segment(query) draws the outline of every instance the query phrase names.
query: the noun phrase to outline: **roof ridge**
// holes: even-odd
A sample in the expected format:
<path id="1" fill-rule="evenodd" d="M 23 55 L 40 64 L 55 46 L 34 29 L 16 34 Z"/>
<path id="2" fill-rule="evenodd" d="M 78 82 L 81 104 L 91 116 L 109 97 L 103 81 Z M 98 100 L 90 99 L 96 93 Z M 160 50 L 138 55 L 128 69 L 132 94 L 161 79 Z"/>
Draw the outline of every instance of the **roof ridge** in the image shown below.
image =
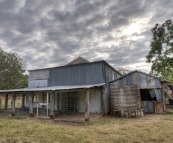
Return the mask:
<path id="1" fill-rule="evenodd" d="M 79 56 L 79 57 L 75 59 L 66 65 L 72 65 L 84 63 L 89 63 L 89 61 L 85 59 L 84 58 Z"/>

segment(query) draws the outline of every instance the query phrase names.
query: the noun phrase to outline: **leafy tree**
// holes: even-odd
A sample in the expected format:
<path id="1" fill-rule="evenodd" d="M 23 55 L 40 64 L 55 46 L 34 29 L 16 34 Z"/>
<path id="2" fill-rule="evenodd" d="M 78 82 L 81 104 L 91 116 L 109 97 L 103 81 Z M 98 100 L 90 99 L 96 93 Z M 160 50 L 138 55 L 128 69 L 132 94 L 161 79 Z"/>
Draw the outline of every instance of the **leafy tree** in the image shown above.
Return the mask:
<path id="1" fill-rule="evenodd" d="M 122 67 L 116 68 L 117 71 L 123 75 L 123 74 L 127 74 L 128 72 L 132 71 L 132 68 L 128 66 L 124 66 L 126 67 Z"/>
<path id="2" fill-rule="evenodd" d="M 0 89 L 7 89 L 22 88 L 27 87 L 28 77 L 27 75 L 24 75 L 26 64 L 27 63 L 16 54 L 12 53 L 9 53 L 2 50 L 2 48 L 0 48 Z"/>
<path id="3" fill-rule="evenodd" d="M 151 72 L 151 74 L 164 78 L 167 80 L 170 80 L 173 84 L 173 24 L 172 20 L 168 20 L 161 24 L 157 24 L 151 29 L 153 36 L 151 43 L 151 48 L 147 56 L 146 55 L 147 62 L 152 63 Z"/>

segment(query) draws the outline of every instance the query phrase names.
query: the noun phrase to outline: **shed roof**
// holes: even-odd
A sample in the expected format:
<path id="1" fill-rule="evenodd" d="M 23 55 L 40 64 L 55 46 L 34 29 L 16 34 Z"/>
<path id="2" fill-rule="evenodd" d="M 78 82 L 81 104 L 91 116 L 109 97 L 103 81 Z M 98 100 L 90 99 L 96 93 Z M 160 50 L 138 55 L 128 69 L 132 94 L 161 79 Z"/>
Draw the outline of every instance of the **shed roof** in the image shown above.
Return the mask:
<path id="1" fill-rule="evenodd" d="M 24 92 L 39 91 L 56 91 L 65 90 L 80 89 L 87 89 L 95 87 L 100 87 L 105 85 L 105 83 L 102 83 L 100 84 L 84 85 L 67 86 L 54 86 L 50 87 L 34 88 L 28 88 L 16 89 L 4 90 L 0 90 L 0 93 L 4 93 L 17 92 Z"/>
<path id="2" fill-rule="evenodd" d="M 123 75 L 120 77 L 112 81 L 110 81 L 110 83 L 114 83 L 113 82 L 121 79 L 127 76 L 136 72 L 144 74 L 155 78 L 161 81 L 162 82 L 169 83 L 169 81 L 167 81 L 161 78 L 159 78 L 149 74 L 136 70 L 131 72 L 130 72 L 124 75 Z"/>

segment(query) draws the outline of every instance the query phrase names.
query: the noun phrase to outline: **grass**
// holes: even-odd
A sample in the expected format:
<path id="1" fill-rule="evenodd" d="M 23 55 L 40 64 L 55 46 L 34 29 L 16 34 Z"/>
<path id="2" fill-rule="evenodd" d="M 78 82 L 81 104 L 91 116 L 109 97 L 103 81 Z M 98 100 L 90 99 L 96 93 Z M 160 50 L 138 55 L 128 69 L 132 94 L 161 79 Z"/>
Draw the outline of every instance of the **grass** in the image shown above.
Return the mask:
<path id="1" fill-rule="evenodd" d="M 58 122 L 50 120 L 33 118 L 8 117 L 0 116 L 0 142 L 7 142 L 11 143 L 18 142 L 23 142 L 27 143 L 32 142 L 40 142 L 44 143 L 51 142 L 94 142 L 105 142 L 114 143 L 112 142 L 118 143 L 122 142 L 133 143 L 153 142 L 160 143 L 165 142 L 163 143 L 168 143 L 172 142 L 173 138 L 172 133 L 173 135 L 173 114 L 168 114 L 164 115 L 160 114 L 161 115 L 148 115 L 141 118 L 134 118 L 128 119 L 122 118 L 108 117 L 110 116 L 105 117 L 92 121 L 83 124 L 75 123 L 68 123 Z"/>

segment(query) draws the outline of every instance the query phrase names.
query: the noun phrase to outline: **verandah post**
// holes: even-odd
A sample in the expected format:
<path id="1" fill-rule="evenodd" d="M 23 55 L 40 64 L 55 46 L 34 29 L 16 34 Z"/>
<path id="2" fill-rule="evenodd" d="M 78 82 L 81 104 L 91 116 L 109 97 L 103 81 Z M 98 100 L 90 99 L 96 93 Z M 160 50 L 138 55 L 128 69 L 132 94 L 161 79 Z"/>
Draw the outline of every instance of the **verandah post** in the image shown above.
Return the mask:
<path id="1" fill-rule="evenodd" d="M 90 121 L 89 106 L 90 106 L 89 97 L 89 89 L 87 89 L 85 93 L 85 119 L 86 123 L 88 121 Z"/>
<path id="2" fill-rule="evenodd" d="M 6 94 L 5 97 L 5 105 L 4 109 L 6 110 L 8 107 L 8 94 Z"/>
<path id="3" fill-rule="evenodd" d="M 32 118 L 33 116 L 33 101 L 34 93 L 33 92 L 29 92 L 29 113 Z"/>
<path id="4" fill-rule="evenodd" d="M 11 110 L 12 108 L 12 116 L 15 116 L 15 106 L 16 94 L 17 93 L 13 92 L 12 97 Z"/>
<path id="5" fill-rule="evenodd" d="M 22 106 L 26 105 L 25 104 L 25 94 L 23 94 L 22 97 Z"/>
<path id="6" fill-rule="evenodd" d="M 50 118 L 53 119 L 54 117 L 54 105 L 55 93 L 56 92 L 52 91 L 50 93 Z"/>

